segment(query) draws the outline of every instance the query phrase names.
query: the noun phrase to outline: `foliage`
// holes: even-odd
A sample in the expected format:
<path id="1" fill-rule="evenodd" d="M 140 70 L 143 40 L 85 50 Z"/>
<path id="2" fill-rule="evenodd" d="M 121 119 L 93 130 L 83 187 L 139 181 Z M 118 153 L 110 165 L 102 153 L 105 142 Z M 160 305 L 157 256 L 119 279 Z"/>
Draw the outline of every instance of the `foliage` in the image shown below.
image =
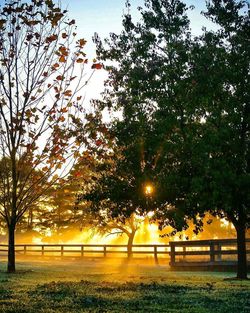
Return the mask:
<path id="1" fill-rule="evenodd" d="M 225 217 L 233 223 L 237 231 L 240 268 L 244 268 L 242 276 L 246 275 L 245 231 L 249 224 L 249 72 L 250 57 L 248 48 L 249 20 L 249 7 L 245 1 L 211 1 L 207 3 L 207 11 L 203 14 L 217 25 L 218 30 L 210 31 L 203 29 L 203 34 L 196 38 L 192 36 L 187 15 L 188 8 L 182 1 L 145 0 L 145 7 L 140 9 L 141 21 L 135 25 L 129 13 L 124 15 L 122 32 L 118 35 L 112 33 L 109 39 L 103 41 L 96 35 L 95 39 L 99 58 L 108 63 L 109 76 L 103 102 L 99 103 L 99 108 L 111 108 L 122 113 L 123 119 L 111 122 L 117 146 L 121 148 L 124 159 L 115 169 L 120 182 L 120 193 L 113 193 L 122 199 L 132 185 L 135 186 L 135 180 L 127 178 L 136 173 L 142 178 L 136 180 L 141 187 L 146 178 L 154 183 L 156 191 L 151 205 L 154 209 L 161 228 L 171 225 L 177 230 L 186 229 L 188 225 L 188 219 L 193 218 L 197 232 L 202 230 L 204 213 L 208 211 L 220 217 Z M 140 195 L 139 188 L 134 188 L 134 194 Z M 131 3 L 127 2 L 128 10 Z M 115 180 L 115 187 L 119 185 Z M 111 60 L 113 65 L 109 66 Z"/>
<path id="2" fill-rule="evenodd" d="M 1 165 L 5 170 L 0 173 L 1 185 L 1 194 L 0 213 L 8 226 L 12 250 L 14 239 L 14 230 L 24 213 L 34 205 L 58 179 L 66 174 L 73 156 L 77 158 L 80 147 L 84 144 L 86 135 L 82 121 L 83 113 L 83 98 L 77 94 L 88 82 L 84 69 L 87 62 L 86 56 L 83 50 L 86 43 L 84 39 L 76 39 L 75 20 L 68 20 L 67 11 L 62 9 L 51 1 L 33 0 L 27 3 L 21 0 L 15 1 L 10 0 L 2 8 L 0 14 L 0 60 L 1 64 L 0 79 L 0 152 Z M 10 263 L 14 264 L 13 257 Z"/>

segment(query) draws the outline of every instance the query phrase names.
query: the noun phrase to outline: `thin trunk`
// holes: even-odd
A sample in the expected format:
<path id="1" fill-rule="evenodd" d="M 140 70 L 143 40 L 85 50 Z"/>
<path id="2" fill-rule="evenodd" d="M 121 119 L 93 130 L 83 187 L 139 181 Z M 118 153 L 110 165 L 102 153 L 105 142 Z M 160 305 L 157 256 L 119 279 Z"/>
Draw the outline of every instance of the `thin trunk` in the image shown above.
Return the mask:
<path id="1" fill-rule="evenodd" d="M 13 223 L 11 223 L 8 228 L 8 237 L 9 235 L 8 242 L 8 264 L 7 271 L 8 273 L 12 273 L 15 272 L 15 224 Z"/>
<path id="2" fill-rule="evenodd" d="M 128 258 L 131 258 L 132 256 L 132 250 L 133 242 L 135 235 L 136 231 L 132 231 L 129 236 L 127 247 L 128 254 Z"/>
<path id="3" fill-rule="evenodd" d="M 247 263 L 246 244 L 246 234 L 245 225 L 243 224 L 239 224 L 234 228 L 236 228 L 237 236 L 237 243 L 238 259 L 237 274 L 237 278 L 242 279 L 247 279 Z"/>

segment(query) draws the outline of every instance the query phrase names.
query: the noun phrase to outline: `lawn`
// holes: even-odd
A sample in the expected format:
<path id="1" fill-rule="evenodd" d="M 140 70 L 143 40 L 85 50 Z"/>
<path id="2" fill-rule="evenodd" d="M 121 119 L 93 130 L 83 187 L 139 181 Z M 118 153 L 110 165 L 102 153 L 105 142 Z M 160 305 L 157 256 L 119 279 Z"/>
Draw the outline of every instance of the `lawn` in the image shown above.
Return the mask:
<path id="1" fill-rule="evenodd" d="M 156 266 L 152 264 L 147 264 L 143 261 L 128 264 L 120 261 L 106 261 L 100 260 L 76 261 L 48 260 L 43 262 L 33 261 L 27 261 L 17 262 L 17 274 L 5 274 L 6 263 L 0 261 L 0 313 L 11 313 L 41 312 L 48 313 L 61 312 L 65 313 L 94 312 L 135 312 L 208 313 L 245 313 L 250 312 L 250 281 L 224 280 L 224 278 L 233 277 L 233 273 L 189 272 L 170 272 L 168 266 Z"/>

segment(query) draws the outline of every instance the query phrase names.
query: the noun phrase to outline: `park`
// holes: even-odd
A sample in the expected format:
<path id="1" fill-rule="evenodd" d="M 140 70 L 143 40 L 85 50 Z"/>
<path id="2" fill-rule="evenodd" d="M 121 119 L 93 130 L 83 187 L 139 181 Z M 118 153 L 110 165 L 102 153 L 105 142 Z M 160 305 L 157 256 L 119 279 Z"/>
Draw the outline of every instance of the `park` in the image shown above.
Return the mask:
<path id="1" fill-rule="evenodd" d="M 98 0 L 94 1 L 62 0 L 0 0 L 0 313 L 16 313 L 121 312 L 246 313 L 250 311 L 250 284 L 248 279 L 250 264 L 250 153 L 250 48 L 250 6 L 248 0 Z"/>

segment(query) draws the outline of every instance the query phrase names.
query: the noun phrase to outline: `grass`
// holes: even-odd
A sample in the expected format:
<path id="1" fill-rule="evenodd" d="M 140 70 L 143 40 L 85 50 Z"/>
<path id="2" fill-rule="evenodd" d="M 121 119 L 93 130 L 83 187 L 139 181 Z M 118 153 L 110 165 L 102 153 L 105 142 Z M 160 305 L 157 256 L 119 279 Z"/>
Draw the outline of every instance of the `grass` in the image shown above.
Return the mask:
<path id="1" fill-rule="evenodd" d="M 233 273 L 187 272 L 170 272 L 168 266 L 156 266 L 152 264 L 145 264 L 144 260 L 139 263 L 120 263 L 116 261 L 99 261 L 93 260 L 78 262 L 48 260 L 43 262 L 33 261 L 23 261 L 17 263 L 17 274 L 5 274 L 6 263 L 0 261 L 0 313 L 30 313 L 41 312 L 45 313 L 114 312 L 150 312 L 189 313 L 239 313 L 250 312 L 250 281 L 224 280 L 224 278 L 233 277 Z"/>

